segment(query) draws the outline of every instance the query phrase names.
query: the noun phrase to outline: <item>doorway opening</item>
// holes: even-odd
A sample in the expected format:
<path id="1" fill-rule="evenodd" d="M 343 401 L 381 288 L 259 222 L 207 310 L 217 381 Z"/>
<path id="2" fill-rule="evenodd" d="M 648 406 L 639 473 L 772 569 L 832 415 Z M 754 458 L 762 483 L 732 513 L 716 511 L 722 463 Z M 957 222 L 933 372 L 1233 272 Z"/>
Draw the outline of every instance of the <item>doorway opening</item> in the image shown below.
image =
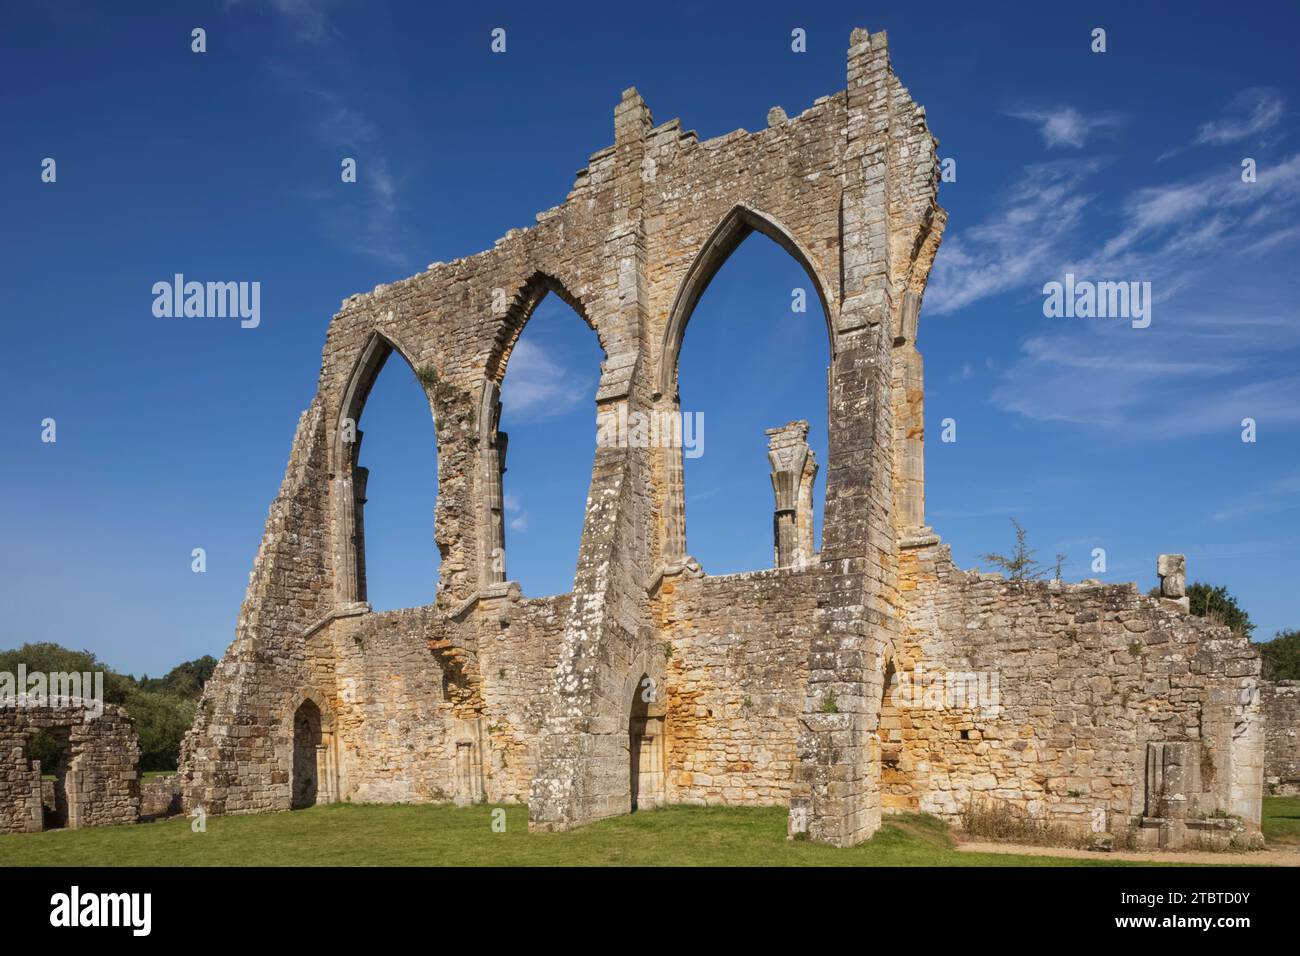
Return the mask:
<path id="1" fill-rule="evenodd" d="M 629 746 L 631 811 L 661 806 L 665 802 L 664 741 L 664 709 L 656 682 L 644 673 L 638 682 L 631 705 L 629 723 Z"/>
<path id="2" fill-rule="evenodd" d="M 317 801 L 319 783 L 318 750 L 322 742 L 320 709 L 310 700 L 305 700 L 294 715 L 294 741 L 291 807 L 296 810 L 313 806 Z"/>

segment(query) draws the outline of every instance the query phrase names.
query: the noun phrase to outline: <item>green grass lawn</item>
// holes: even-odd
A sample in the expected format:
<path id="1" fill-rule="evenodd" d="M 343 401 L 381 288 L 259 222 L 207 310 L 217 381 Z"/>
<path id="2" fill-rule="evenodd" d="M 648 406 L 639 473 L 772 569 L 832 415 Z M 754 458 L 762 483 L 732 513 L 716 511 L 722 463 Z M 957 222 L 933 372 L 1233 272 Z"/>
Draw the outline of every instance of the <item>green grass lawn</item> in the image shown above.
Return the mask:
<path id="1" fill-rule="evenodd" d="M 1261 828 L 1267 841 L 1271 844 L 1300 844 L 1300 797 L 1265 797 L 1263 801 Z"/>
<path id="2" fill-rule="evenodd" d="M 787 841 L 785 808 L 670 807 L 607 820 L 565 833 L 528 833 L 525 807 L 505 807 L 506 832 L 492 831 L 493 806 L 476 807 L 339 804 L 295 812 L 207 818 L 207 833 L 193 833 L 188 817 L 131 826 L 0 836 L 0 865 L 32 866 L 159 865 L 595 865 L 1080 866 L 1122 865 L 1104 855 L 1085 860 L 956 852 L 944 823 L 920 814 L 890 817 L 872 841 L 844 850 L 805 841 Z"/>
<path id="3" fill-rule="evenodd" d="M 970 866 L 1138 866 L 1102 854 L 1086 859 L 956 852 L 945 824 L 925 815 L 890 816 L 873 840 L 845 851 L 805 841 L 787 842 L 785 808 L 670 807 L 607 820 L 566 833 L 528 833 L 526 807 L 505 806 L 506 832 L 493 832 L 493 806 L 476 807 L 339 804 L 297 812 L 208 818 L 206 833 L 193 833 L 188 817 L 131 826 L 0 836 L 0 866 L 184 865 L 511 865 Z M 1300 798 L 1277 797 L 1264 799 L 1263 830 L 1270 843 L 1300 843 Z M 1249 864 L 1249 856 L 1225 854 L 1225 865 Z"/>

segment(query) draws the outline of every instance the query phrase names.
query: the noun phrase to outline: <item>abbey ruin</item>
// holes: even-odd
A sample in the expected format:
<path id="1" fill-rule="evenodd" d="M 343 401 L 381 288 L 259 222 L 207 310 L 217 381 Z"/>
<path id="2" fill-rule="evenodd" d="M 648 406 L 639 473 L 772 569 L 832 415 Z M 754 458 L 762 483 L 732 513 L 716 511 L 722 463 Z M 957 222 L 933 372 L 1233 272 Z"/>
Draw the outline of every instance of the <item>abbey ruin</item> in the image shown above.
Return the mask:
<path id="1" fill-rule="evenodd" d="M 299 420 L 284 481 L 272 506 L 233 642 L 208 685 L 181 754 L 185 805 L 216 813 L 256 813 L 331 802 L 527 802 L 531 827 L 557 830 L 666 803 L 788 805 L 790 833 L 846 847 L 872 836 L 884 811 L 919 809 L 954 821 L 974 802 L 990 801 L 1088 832 L 1136 828 L 1146 846 L 1258 833 L 1265 743 L 1256 688 L 1261 664 L 1247 640 L 1187 614 L 1180 558 L 1161 557 L 1162 596 L 1143 596 L 1134 585 L 1013 581 L 957 568 L 924 514 L 922 358 L 916 347 L 922 299 L 947 216 L 937 202 L 937 149 L 924 115 L 892 72 L 884 34 L 855 30 L 848 53 L 847 87 L 792 117 L 773 107 L 766 128 L 702 141 L 675 120 L 659 125 L 632 88 L 614 110 L 614 143 L 591 156 L 564 203 L 501 238 L 492 249 L 347 299 L 328 327 L 316 396 Z M 802 265 L 827 317 L 829 460 L 815 461 L 804 424 L 774 421 L 767 437 L 775 504 L 773 569 L 712 577 L 689 555 L 680 450 L 596 442 L 581 542 L 571 593 L 527 597 L 510 581 L 501 502 L 506 436 L 499 431 L 500 387 L 515 343 L 537 304 L 552 292 L 580 313 L 604 349 L 595 413 L 679 414 L 677 360 L 695 304 L 726 258 L 753 231 L 771 237 Z M 358 464 L 363 406 L 377 374 L 396 354 L 424 383 L 437 436 L 436 540 L 442 556 L 438 589 L 427 606 L 376 614 L 367 603 L 363 532 L 367 471 Z M 812 475 L 828 474 L 821 547 L 812 536 Z"/>

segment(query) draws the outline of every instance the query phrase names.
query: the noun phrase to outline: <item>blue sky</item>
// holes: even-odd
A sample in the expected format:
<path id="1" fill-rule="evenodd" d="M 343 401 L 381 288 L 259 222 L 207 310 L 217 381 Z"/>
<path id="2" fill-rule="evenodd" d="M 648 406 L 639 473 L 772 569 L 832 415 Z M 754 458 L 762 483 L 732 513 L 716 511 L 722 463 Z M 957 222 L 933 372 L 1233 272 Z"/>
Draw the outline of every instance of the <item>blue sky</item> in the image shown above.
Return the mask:
<path id="1" fill-rule="evenodd" d="M 1300 624 L 1294 582 L 1300 575 L 1300 320 L 1297 316 L 1300 184 L 1295 6 L 1093 4 L 1071 13 L 1047 4 L 818 5 L 707 4 L 688 10 L 610 5 L 446 5 L 244 0 L 222 4 L 3 4 L 0 198 L 5 346 L 0 647 L 45 639 L 93 650 L 119 670 L 154 673 L 229 644 L 268 507 L 282 476 L 297 415 L 312 399 L 327 321 L 345 296 L 479 250 L 563 199 L 588 155 L 612 142 L 612 112 L 624 87 L 636 85 L 660 122 L 676 117 L 704 138 L 762 126 L 772 104 L 793 115 L 843 85 L 849 29 L 888 29 L 894 65 L 958 169 L 939 197 L 951 216 L 922 314 L 920 346 L 926 358 L 928 517 L 965 567 L 1011 545 L 1014 515 L 1045 559 L 1066 552 L 1065 577 L 1153 582 L 1157 552 L 1187 552 L 1190 577 L 1228 585 L 1258 623 L 1257 638 Z M 705 413 L 705 456 L 686 463 L 689 550 L 716 573 L 770 566 L 771 496 L 762 429 L 806 417 L 824 467 L 826 331 L 819 313 L 791 313 L 791 288 L 807 285 L 803 271 L 764 237 L 751 237 L 708 289 L 688 329 L 681 370 L 683 407 Z M 592 332 L 551 296 L 527 328 L 507 374 L 509 572 L 531 596 L 569 589 L 595 437 L 591 407 L 600 352 Z M 395 359 L 380 377 L 362 422 L 371 481 L 367 520 L 371 597 L 379 608 L 428 603 L 437 573 L 431 526 L 437 474 L 429 412 L 408 369 Z M 153 316 L 151 285 L 180 271 L 194 278 L 261 282 L 261 325 Z M 1094 280 L 1152 282 L 1153 323 L 1044 317 L 1042 286 L 1068 272 Z M 358 183 L 340 183 L 341 157 L 358 158 Z M 492 28 L 506 28 L 507 53 L 489 52 Z M 1090 30 L 1107 29 L 1107 52 L 1090 52 Z M 193 27 L 207 29 L 207 53 L 190 52 Z M 191 573 L 192 548 L 207 550 L 207 573 Z M 943 418 L 957 420 L 957 442 L 939 442 Z M 1243 417 L 1257 420 L 1258 441 L 1240 441 Z M 793 28 L 807 30 L 807 53 L 790 51 Z M 40 182 L 43 158 L 57 160 L 57 182 Z M 57 443 L 40 442 L 44 418 L 57 420 Z M 1257 182 L 1241 182 L 1242 158 L 1257 161 Z M 1094 547 L 1106 548 L 1107 572 L 1089 569 Z"/>

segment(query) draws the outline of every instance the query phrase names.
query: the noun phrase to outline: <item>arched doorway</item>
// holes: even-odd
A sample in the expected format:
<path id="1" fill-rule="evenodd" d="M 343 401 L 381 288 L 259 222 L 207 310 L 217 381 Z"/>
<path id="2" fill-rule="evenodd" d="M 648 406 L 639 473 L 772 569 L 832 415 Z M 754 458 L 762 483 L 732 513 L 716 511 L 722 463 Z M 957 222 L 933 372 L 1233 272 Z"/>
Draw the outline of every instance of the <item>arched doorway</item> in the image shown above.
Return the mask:
<path id="1" fill-rule="evenodd" d="M 312 806 L 317 802 L 319 783 L 318 750 L 322 742 L 321 719 L 319 708 L 310 700 L 305 700 L 294 714 L 294 739 L 291 807 L 296 810 Z"/>
<path id="2" fill-rule="evenodd" d="M 894 661 L 889 657 L 885 665 L 877 730 L 879 745 L 881 775 L 880 779 L 881 807 L 884 812 L 899 812 L 915 809 L 910 778 L 910 757 L 905 753 L 903 732 L 908 722 L 899 703 L 906 704 L 906 698 L 902 696 Z"/>
<path id="3" fill-rule="evenodd" d="M 629 719 L 629 750 L 631 811 L 661 806 L 665 801 L 665 783 L 664 708 L 657 682 L 643 673 L 632 698 Z"/>

